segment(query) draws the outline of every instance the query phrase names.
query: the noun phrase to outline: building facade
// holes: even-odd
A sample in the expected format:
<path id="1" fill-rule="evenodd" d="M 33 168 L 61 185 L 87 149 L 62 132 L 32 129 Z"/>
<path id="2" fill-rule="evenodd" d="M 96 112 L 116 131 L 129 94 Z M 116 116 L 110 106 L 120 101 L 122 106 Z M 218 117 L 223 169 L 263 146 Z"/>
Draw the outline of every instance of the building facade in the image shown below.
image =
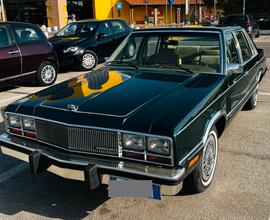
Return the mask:
<path id="1" fill-rule="evenodd" d="M 7 20 L 11 20 L 29 22 L 49 26 L 57 26 L 60 28 L 67 24 L 68 16 L 71 14 L 75 14 L 78 20 L 93 18 L 99 19 L 114 18 L 121 18 L 129 23 L 136 24 L 141 24 L 145 23 L 145 20 L 155 24 L 177 23 L 181 22 L 187 18 L 185 14 L 185 4 L 186 0 L 175 0 L 172 6 L 168 5 L 167 0 L 147 0 L 149 1 L 141 0 L 4 0 L 4 6 Z M 202 4 L 202 0 L 189 0 L 189 19 L 194 20 L 199 17 L 203 16 Z"/>

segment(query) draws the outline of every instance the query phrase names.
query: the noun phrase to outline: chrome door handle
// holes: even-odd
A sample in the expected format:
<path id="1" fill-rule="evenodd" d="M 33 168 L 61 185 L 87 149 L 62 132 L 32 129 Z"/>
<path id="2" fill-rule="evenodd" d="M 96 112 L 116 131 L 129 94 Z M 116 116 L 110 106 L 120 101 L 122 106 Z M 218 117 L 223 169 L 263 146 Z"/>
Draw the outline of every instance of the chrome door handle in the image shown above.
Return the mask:
<path id="1" fill-rule="evenodd" d="M 15 50 L 14 51 L 10 51 L 9 53 L 10 55 L 19 54 L 20 52 Z"/>

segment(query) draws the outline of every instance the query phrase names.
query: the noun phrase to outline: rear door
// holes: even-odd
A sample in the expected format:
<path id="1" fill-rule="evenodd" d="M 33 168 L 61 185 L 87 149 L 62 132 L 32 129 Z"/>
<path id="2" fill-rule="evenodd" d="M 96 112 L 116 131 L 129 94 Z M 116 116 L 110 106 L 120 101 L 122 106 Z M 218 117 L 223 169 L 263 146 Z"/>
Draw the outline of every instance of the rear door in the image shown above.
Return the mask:
<path id="1" fill-rule="evenodd" d="M 227 105 L 227 111 L 232 114 L 246 94 L 246 88 L 248 84 L 248 81 L 244 71 L 242 73 L 229 75 L 228 78 L 229 87 L 231 87 L 229 94 L 229 99 Z M 239 45 L 233 34 L 230 32 L 225 35 L 226 45 L 226 61 L 227 65 L 232 64 L 243 64 Z"/>
<path id="2" fill-rule="evenodd" d="M 7 26 L 3 25 L 0 25 L 0 77 L 0 83 L 6 80 L 14 78 L 18 75 L 21 74 L 21 61 L 20 52 L 11 35 Z"/>
<path id="3" fill-rule="evenodd" d="M 49 45 L 45 36 L 39 28 L 31 25 L 19 24 L 13 24 L 12 27 L 13 33 L 18 46 L 21 52 L 22 58 L 22 71 L 24 74 L 31 73 L 29 74 L 36 72 L 38 69 L 40 64 L 48 58 L 50 52 Z"/>

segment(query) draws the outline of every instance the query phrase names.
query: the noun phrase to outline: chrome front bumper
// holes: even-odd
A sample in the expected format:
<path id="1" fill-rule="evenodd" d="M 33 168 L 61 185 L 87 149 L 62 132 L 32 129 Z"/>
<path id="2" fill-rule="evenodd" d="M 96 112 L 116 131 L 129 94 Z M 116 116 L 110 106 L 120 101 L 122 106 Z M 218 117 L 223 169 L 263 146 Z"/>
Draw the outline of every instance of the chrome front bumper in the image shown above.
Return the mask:
<path id="1" fill-rule="evenodd" d="M 127 161 L 123 161 L 115 159 L 111 159 L 103 157 L 87 156 L 76 155 L 64 152 L 61 152 L 35 142 L 12 136 L 6 133 L 0 135 L 0 144 L 2 153 L 30 163 L 30 166 L 35 174 L 47 170 L 60 176 L 71 179 L 82 180 L 86 182 L 90 189 L 94 189 L 101 183 L 107 184 L 109 180 L 109 176 L 111 175 L 124 178 L 133 179 L 142 179 L 151 180 L 155 183 L 161 185 L 162 194 L 168 195 L 172 195 L 176 194 L 180 191 L 185 173 L 185 168 L 165 168 Z"/>

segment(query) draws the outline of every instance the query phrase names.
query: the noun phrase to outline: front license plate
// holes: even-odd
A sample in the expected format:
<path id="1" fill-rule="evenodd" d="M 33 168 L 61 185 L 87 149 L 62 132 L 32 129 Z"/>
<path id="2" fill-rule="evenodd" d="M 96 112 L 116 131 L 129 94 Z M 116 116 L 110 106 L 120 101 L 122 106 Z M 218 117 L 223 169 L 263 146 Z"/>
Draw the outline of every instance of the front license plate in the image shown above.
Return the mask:
<path id="1" fill-rule="evenodd" d="M 160 200 L 161 199 L 160 192 L 160 186 L 156 184 L 153 184 L 151 180 L 136 180 L 124 179 L 120 179 L 117 177 L 112 176 L 110 177 L 109 186 L 109 197 L 136 197 L 151 198 Z"/>

